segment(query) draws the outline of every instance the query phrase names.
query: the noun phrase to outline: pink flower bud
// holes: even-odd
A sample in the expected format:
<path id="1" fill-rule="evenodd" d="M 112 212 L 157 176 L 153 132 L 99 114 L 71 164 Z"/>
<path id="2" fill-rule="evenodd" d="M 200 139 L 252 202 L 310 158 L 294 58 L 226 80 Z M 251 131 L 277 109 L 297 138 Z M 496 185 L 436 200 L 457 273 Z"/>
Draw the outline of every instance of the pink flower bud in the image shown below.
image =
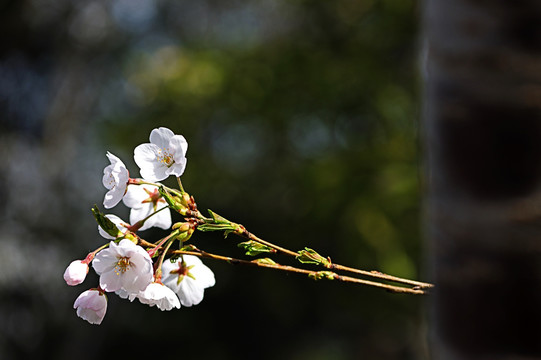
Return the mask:
<path id="1" fill-rule="evenodd" d="M 89 268 L 87 264 L 80 260 L 75 260 L 67 267 L 63 275 L 64 279 L 68 285 L 72 286 L 77 285 L 83 282 L 88 272 Z"/>
<path id="2" fill-rule="evenodd" d="M 91 289 L 84 292 L 79 295 L 74 304 L 74 308 L 77 312 L 77 316 L 87 321 L 91 324 L 100 324 L 104 318 L 107 308 L 107 299 L 104 293 L 99 290 L 95 289 Z"/>

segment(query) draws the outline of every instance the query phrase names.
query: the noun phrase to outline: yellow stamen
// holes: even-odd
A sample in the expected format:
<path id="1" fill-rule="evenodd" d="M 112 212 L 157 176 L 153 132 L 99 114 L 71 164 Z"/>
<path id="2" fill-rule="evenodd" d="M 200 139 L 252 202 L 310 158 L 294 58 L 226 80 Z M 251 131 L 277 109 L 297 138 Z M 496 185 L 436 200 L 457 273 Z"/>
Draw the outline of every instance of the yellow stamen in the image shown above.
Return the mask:
<path id="1" fill-rule="evenodd" d="M 130 262 L 130 258 L 126 257 L 117 257 L 118 260 L 114 268 L 115 274 L 120 275 L 128 271 L 133 264 Z"/>
<path id="2" fill-rule="evenodd" d="M 158 152 L 157 156 L 157 160 L 162 163 L 169 167 L 173 165 L 174 161 L 173 156 L 170 152 L 169 149 L 160 149 Z"/>

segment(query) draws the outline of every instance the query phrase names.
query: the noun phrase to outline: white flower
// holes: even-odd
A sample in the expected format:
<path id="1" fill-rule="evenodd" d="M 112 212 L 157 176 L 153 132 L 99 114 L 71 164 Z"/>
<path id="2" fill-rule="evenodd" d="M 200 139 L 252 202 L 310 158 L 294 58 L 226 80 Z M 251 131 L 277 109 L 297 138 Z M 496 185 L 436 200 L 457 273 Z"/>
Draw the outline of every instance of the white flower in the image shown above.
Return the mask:
<path id="1" fill-rule="evenodd" d="M 166 179 L 169 175 L 181 176 L 185 169 L 187 161 L 185 156 L 188 146 L 187 142 L 182 135 L 175 135 L 170 129 L 163 127 L 151 130 L 150 139 L 150 143 L 141 144 L 134 149 L 134 160 L 140 168 L 141 176 L 145 179 L 151 181 L 160 181 Z"/>
<path id="2" fill-rule="evenodd" d="M 130 222 L 132 225 L 146 218 L 151 214 L 167 206 L 167 204 L 158 191 L 158 187 L 151 185 L 130 185 L 123 199 L 124 204 L 131 208 L 130 215 Z M 166 229 L 170 228 L 172 223 L 170 209 L 164 209 L 147 219 L 144 224 L 139 230 L 144 230 L 154 226 Z"/>
<path id="3" fill-rule="evenodd" d="M 202 262 L 198 257 L 190 255 L 184 255 L 174 263 L 169 260 L 165 261 L 162 266 L 163 277 L 162 282 L 174 291 L 178 296 L 182 305 L 187 306 L 197 305 L 201 302 L 204 296 L 204 289 L 215 285 L 215 280 L 213 272 L 206 266 Z"/>
<path id="4" fill-rule="evenodd" d="M 100 324 L 104 318 L 107 308 L 107 299 L 104 293 L 100 291 L 95 289 L 91 289 L 81 293 L 74 303 L 74 309 L 76 309 L 78 316 L 83 319 L 87 321 L 91 324 Z"/>
<path id="5" fill-rule="evenodd" d="M 145 290 L 139 293 L 137 297 L 141 303 L 146 304 L 152 306 L 156 305 L 162 311 L 166 310 L 168 311 L 174 308 L 180 308 L 180 304 L 179 300 L 177 296 L 171 289 L 160 283 L 153 282 L 149 284 Z"/>
<path id="6" fill-rule="evenodd" d="M 106 214 L 105 217 L 112 221 L 116 226 L 120 232 L 124 234 L 127 230 L 128 224 L 120 218 L 117 216 L 113 214 Z M 98 225 L 98 230 L 100 235 L 105 238 L 108 239 L 113 240 L 117 238 L 115 237 L 110 235 Z"/>
<path id="7" fill-rule="evenodd" d="M 63 276 L 65 280 L 68 285 L 73 286 L 77 285 L 83 282 L 88 272 L 88 264 L 80 260 L 76 260 L 71 262 L 69 266 L 66 269 Z"/>
<path id="8" fill-rule="evenodd" d="M 103 203 L 105 208 L 111 208 L 115 206 L 120 202 L 126 191 L 129 178 L 129 173 L 123 162 L 117 157 L 109 152 L 107 152 L 107 156 L 111 163 L 111 164 L 105 167 L 102 182 L 105 187 L 109 190 L 106 194 Z"/>
<path id="9" fill-rule="evenodd" d="M 153 281 L 153 274 L 152 261 L 148 253 L 141 247 L 127 239 L 123 239 L 117 244 L 111 242 L 108 248 L 99 252 L 94 259 L 92 264 L 97 274 L 100 275 L 100 287 L 107 292 L 114 292 L 118 290 L 123 289 L 130 293 L 137 293 L 145 289 Z"/>

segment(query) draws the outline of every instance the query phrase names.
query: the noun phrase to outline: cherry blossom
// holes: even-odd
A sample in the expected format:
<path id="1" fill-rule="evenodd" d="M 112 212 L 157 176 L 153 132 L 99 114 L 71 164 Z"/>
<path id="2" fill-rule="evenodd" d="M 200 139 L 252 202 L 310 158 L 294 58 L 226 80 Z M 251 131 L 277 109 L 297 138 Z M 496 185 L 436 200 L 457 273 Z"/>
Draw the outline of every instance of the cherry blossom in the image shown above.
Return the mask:
<path id="1" fill-rule="evenodd" d="M 117 157 L 109 152 L 107 152 L 107 156 L 111 164 L 106 167 L 103 172 L 104 173 L 102 181 L 103 185 L 109 190 L 106 194 L 103 203 L 105 208 L 109 209 L 115 206 L 120 202 L 126 191 L 129 178 L 129 173 L 123 162 Z"/>
<path id="2" fill-rule="evenodd" d="M 83 282 L 85 279 L 89 269 L 88 264 L 80 260 L 76 260 L 71 262 L 69 266 L 66 269 L 63 276 L 65 281 L 68 285 L 73 286 L 77 285 Z"/>
<path id="3" fill-rule="evenodd" d="M 90 289 L 80 294 L 78 298 L 74 301 L 74 309 L 76 309 L 77 315 L 81 318 L 87 321 L 91 324 L 101 324 L 106 312 L 107 308 L 107 299 L 104 293 L 98 289 Z"/>
<path id="4" fill-rule="evenodd" d="M 141 144 L 136 147 L 134 151 L 134 159 L 140 169 L 141 176 L 145 179 L 151 181 L 160 181 L 166 179 L 169 175 L 181 176 L 185 169 L 187 161 L 185 156 L 188 146 L 187 142 L 182 135 L 175 135 L 170 129 L 163 127 L 151 130 L 150 139 L 150 143 Z"/>
<path id="5" fill-rule="evenodd" d="M 199 304 L 202 300 L 204 296 L 204 289 L 210 287 L 214 286 L 215 282 L 214 274 L 198 257 L 190 255 L 184 255 L 174 263 L 169 260 L 165 261 L 162 266 L 163 277 L 162 282 L 177 294 L 182 305 L 187 307 Z"/>
<path id="6" fill-rule="evenodd" d="M 168 287 L 160 283 L 154 282 L 148 285 L 146 289 L 138 294 L 137 298 L 139 299 L 141 303 L 146 304 L 152 306 L 156 305 L 160 310 L 164 311 L 164 310 L 168 311 L 174 308 L 180 308 L 180 304 L 179 299 L 175 293 Z"/>
<path id="7" fill-rule="evenodd" d="M 120 233 L 125 234 L 130 224 L 128 224 L 123 220 L 119 217 L 113 214 L 106 214 L 105 217 L 106 217 L 114 223 L 118 229 Z M 113 240 L 117 237 L 110 235 L 98 225 L 98 230 L 100 235 L 105 238 L 108 239 Z"/>
<path id="8" fill-rule="evenodd" d="M 167 206 L 167 204 L 158 191 L 158 186 L 146 185 L 130 185 L 123 199 L 125 205 L 131 208 L 130 215 L 130 223 L 134 224 L 146 218 L 151 214 Z M 147 219 L 144 224 L 139 230 L 144 230 L 154 226 L 164 229 L 170 228 L 172 223 L 170 209 L 164 209 Z"/>
<path id="9" fill-rule="evenodd" d="M 146 251 L 140 246 L 136 245 L 128 239 L 123 239 L 118 244 L 111 242 L 108 248 L 99 252 L 94 259 L 92 264 L 97 274 L 100 275 L 100 287 L 107 292 L 114 292 L 118 290 L 123 289 L 130 293 L 138 293 L 143 290 L 152 282 L 153 276 L 152 260 Z"/>

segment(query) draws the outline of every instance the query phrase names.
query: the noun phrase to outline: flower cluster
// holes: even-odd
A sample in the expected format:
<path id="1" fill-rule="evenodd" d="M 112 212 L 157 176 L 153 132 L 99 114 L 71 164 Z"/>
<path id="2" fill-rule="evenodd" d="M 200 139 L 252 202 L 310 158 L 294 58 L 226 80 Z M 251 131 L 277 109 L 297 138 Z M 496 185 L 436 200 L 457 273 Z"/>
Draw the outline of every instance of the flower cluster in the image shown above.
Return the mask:
<path id="1" fill-rule="evenodd" d="M 187 145 L 185 138 L 163 127 L 152 130 L 149 143 L 138 145 L 134 151 L 134 161 L 139 166 L 142 179 L 132 179 L 125 165 L 119 158 L 108 152 L 107 157 L 111 163 L 103 170 L 103 184 L 107 190 L 103 203 L 106 209 L 113 208 L 122 201 L 130 210 L 129 224 L 113 214 L 101 214 L 97 209 L 94 213 L 98 222 L 98 232 L 110 241 L 87 255 L 85 259 L 72 261 L 64 273 L 64 279 L 69 286 L 79 285 L 84 281 L 91 265 L 99 277 L 99 286 L 85 291 L 77 298 L 74 304 L 78 316 L 93 324 L 100 324 L 105 316 L 107 305 L 106 293 L 114 293 L 123 298 L 132 301 L 137 298 L 141 303 L 167 311 L 184 306 L 197 305 L 202 301 L 205 289 L 215 284 L 214 274 L 197 256 L 170 252 L 171 243 L 178 240 L 181 245 L 190 238 L 195 226 L 193 220 L 172 224 L 171 208 L 183 216 L 194 210 L 189 208 L 189 196 L 182 189 L 171 195 L 163 188 L 162 184 L 154 182 L 163 180 L 172 175 L 178 178 L 184 173 L 187 161 L 186 157 Z M 152 227 L 171 229 L 171 233 L 156 243 L 150 243 L 142 239 L 137 233 Z"/>

